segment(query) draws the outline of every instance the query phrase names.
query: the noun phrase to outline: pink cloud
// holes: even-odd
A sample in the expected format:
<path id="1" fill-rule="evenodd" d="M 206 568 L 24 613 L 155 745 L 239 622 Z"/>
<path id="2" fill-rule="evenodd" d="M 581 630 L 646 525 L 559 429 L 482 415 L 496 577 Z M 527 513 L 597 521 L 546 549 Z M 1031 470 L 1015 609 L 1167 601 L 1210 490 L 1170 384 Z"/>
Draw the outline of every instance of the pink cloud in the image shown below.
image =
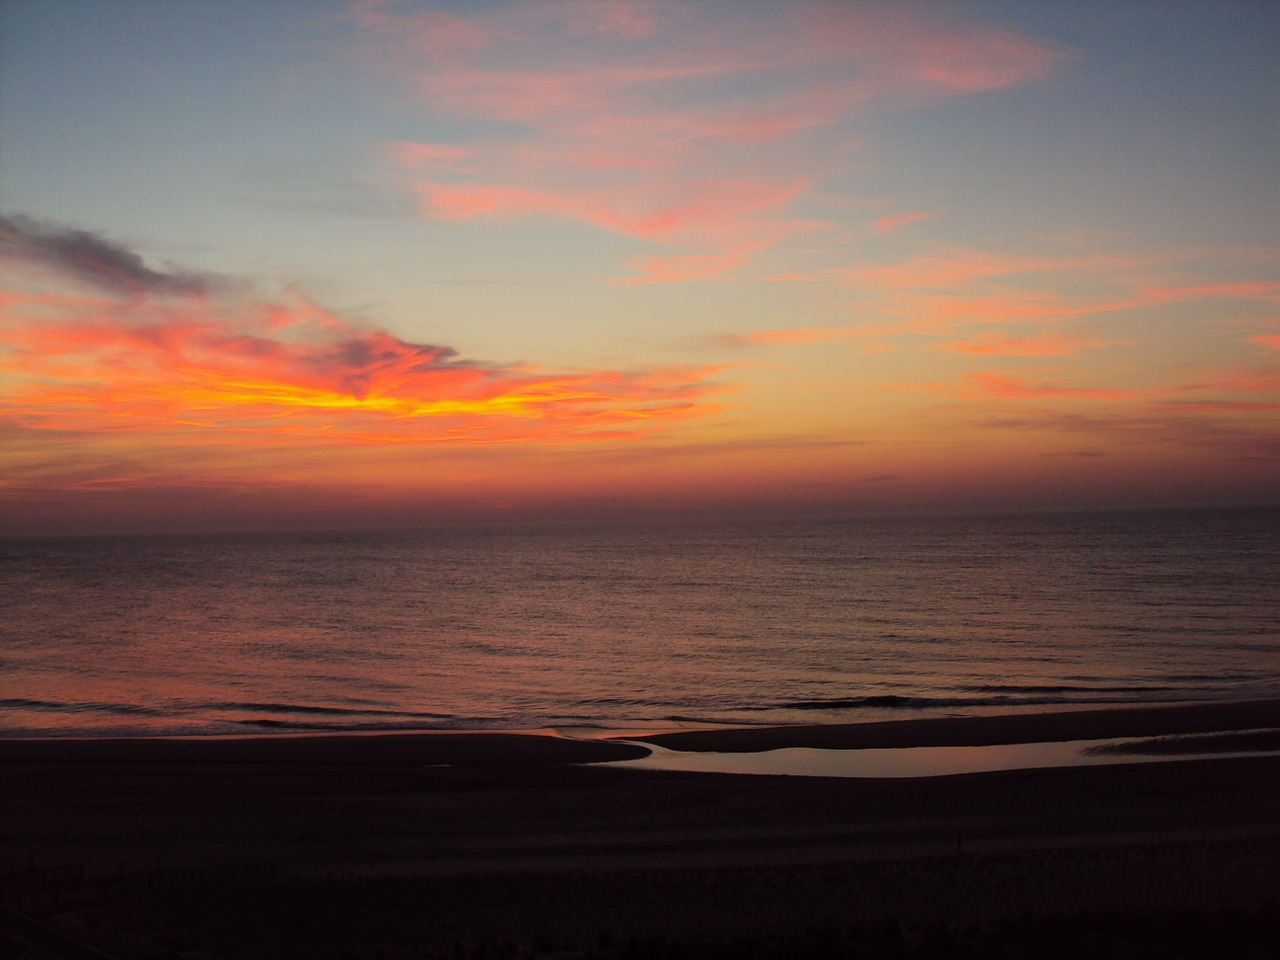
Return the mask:
<path id="1" fill-rule="evenodd" d="M 423 199 L 423 215 L 451 221 L 551 216 L 670 246 L 674 251 L 639 261 L 646 280 L 700 278 L 740 267 L 793 234 L 805 220 L 799 209 L 840 144 L 850 143 L 848 125 L 874 104 L 943 98 L 995 89 L 1043 78 L 1066 54 L 1051 44 L 992 27 L 951 23 L 920 8 L 885 10 L 833 2 L 764 5 L 727 19 L 696 3 L 533 2 L 499 4 L 461 17 L 367 2 L 357 5 L 356 20 L 365 31 L 367 61 L 413 89 L 424 112 L 478 127 L 450 144 L 396 145 L 388 152 L 407 187 Z M 887 232 L 933 214 L 907 213 L 881 219 L 878 229 Z"/>
<path id="2" fill-rule="evenodd" d="M 581 215 L 601 205 L 592 203 L 589 198 L 569 199 L 552 193 L 505 185 L 449 184 L 425 182 L 420 185 L 420 197 L 424 212 L 436 219 L 451 221 L 463 221 L 478 218 L 499 219 L 514 219 L 534 214 L 545 213 L 568 215 Z"/>
<path id="3" fill-rule="evenodd" d="M 1176 304 L 1227 297 L 1269 302 L 1280 297 L 1280 283 L 1266 278 L 1220 282 L 1211 280 L 1227 259 L 1236 270 L 1247 263 L 1273 272 L 1275 252 L 1226 249 L 1172 249 L 1139 254 L 1057 254 L 1030 256 L 990 250 L 950 248 L 916 256 L 901 261 L 774 276 L 777 281 L 824 282 L 856 292 L 858 309 L 864 314 L 901 318 L 902 330 L 947 335 L 975 325 L 1012 324 L 1050 324 L 1099 315 L 1158 310 Z M 1071 342 L 1061 336 L 1017 340 L 986 338 L 949 344 L 948 349 L 976 354 L 1037 355 L 1070 355 L 1082 348 L 1102 345 Z M 1186 278 L 1186 282 L 1155 284 L 1150 277 L 1173 274 Z M 1266 348 L 1272 335 L 1263 333 L 1251 342 Z"/>
<path id="4" fill-rule="evenodd" d="M 881 97 L 946 96 L 1004 88 L 1044 78 L 1072 54 L 1059 46 L 994 26 L 950 22 L 921 7 L 907 4 L 877 8 L 870 5 L 833 3 L 794 4 L 805 13 L 794 20 L 804 44 L 790 47 L 791 57 L 815 57 L 822 63 L 851 64 L 865 85 Z M 780 44 L 793 40 L 783 27 Z"/>
<path id="5" fill-rule="evenodd" d="M 597 34 L 614 34 L 632 39 L 650 37 L 655 27 L 653 4 L 628 0 L 566 0 L 548 6 L 550 14 L 562 18 L 570 34 L 574 36 Z"/>
<path id="6" fill-rule="evenodd" d="M 373 31 L 395 33 L 406 43 L 428 56 L 439 57 L 455 56 L 463 52 L 483 49 L 492 40 L 492 31 L 473 19 L 464 19 L 446 11 L 436 10 L 420 11 L 411 16 L 405 16 L 392 12 L 397 5 L 396 0 L 356 0 L 351 7 L 354 19 L 360 26 Z"/>
<path id="7" fill-rule="evenodd" d="M 1046 77 L 1056 65 L 1069 55 L 1064 50 L 1056 49 L 1017 33 L 986 27 L 976 27 L 967 31 L 931 38 L 920 45 L 911 69 L 920 79 L 939 88 L 970 92 L 1005 88 Z"/>
<path id="8" fill-rule="evenodd" d="M 790 223 L 769 217 L 803 189 L 803 184 L 738 181 L 673 183 L 671 191 L 656 191 L 641 199 L 622 191 L 582 190 L 557 192 L 497 184 L 423 182 L 418 187 L 423 211 L 432 218 L 456 222 L 474 219 L 509 220 L 535 215 L 549 215 L 578 220 L 612 232 L 646 240 L 713 247 L 713 253 L 675 256 L 671 260 L 722 257 L 725 264 L 740 263 L 751 253 L 771 243 L 776 236 L 803 227 L 801 222 Z"/>
<path id="9" fill-rule="evenodd" d="M 915 257 L 898 264 L 860 267 L 842 271 L 837 279 L 880 287 L 895 287 L 907 289 L 945 288 L 970 284 L 975 282 L 1036 273 L 1050 273 L 1118 266 L 1124 262 L 1105 257 L 1028 257 L 978 249 L 949 251 Z"/>
<path id="10" fill-rule="evenodd" d="M 942 211 L 914 211 L 885 215 L 878 218 L 872 223 L 872 230 L 876 235 L 885 236 L 895 233 L 902 227 L 914 223 L 923 222 L 937 218 L 942 215 Z"/>
<path id="11" fill-rule="evenodd" d="M 449 144 L 431 144 L 407 142 L 389 144 L 388 153 L 393 162 L 407 169 L 414 170 L 429 168 L 435 171 L 457 172 L 466 168 L 461 162 L 473 156 L 473 150 Z"/>

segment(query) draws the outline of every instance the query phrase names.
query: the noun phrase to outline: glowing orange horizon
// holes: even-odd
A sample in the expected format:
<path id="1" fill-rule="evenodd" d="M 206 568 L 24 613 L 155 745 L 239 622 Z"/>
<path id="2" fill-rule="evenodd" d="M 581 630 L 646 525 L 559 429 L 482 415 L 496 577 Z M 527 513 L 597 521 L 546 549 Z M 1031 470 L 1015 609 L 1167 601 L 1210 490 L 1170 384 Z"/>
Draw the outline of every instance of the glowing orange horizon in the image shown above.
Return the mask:
<path id="1" fill-rule="evenodd" d="M 306 302 L 239 305 L 234 308 L 193 299 L 144 299 L 103 310 L 98 300 L 85 310 L 79 301 L 45 297 L 39 305 L 63 308 L 56 317 L 9 310 L 0 340 L 4 358 L 0 369 L 12 384 L 4 406 L 44 429 L 143 434 L 183 427 L 231 430 L 283 441 L 307 431 L 313 440 L 339 437 L 353 444 L 411 443 L 586 442 L 627 438 L 720 409 L 705 398 L 725 388 L 711 381 L 716 367 L 671 367 L 641 371 L 603 370 L 562 373 L 458 360 L 450 348 L 410 343 L 385 332 L 361 327 Z M 29 303 L 23 297 L 6 298 L 11 307 Z"/>

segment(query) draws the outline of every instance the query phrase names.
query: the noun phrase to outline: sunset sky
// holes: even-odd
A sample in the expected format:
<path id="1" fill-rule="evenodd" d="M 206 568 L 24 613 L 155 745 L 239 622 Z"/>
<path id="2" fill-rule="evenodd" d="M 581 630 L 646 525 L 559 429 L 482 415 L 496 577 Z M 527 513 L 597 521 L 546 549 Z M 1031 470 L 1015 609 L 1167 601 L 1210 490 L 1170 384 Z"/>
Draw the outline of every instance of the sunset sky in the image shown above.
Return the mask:
<path id="1" fill-rule="evenodd" d="M 1055 509 L 1280 503 L 1280 3 L 1224 2 L 693 3 L 599 0 L 450 3 L 0 0 L 0 533 L 382 526 L 517 519 Z"/>

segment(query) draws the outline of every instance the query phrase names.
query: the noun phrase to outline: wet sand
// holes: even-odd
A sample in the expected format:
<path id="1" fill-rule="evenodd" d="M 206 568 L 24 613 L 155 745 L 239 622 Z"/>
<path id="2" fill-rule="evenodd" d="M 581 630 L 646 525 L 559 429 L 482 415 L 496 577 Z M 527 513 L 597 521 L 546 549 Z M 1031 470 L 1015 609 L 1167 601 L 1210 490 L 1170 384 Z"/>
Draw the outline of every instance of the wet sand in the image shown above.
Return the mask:
<path id="1" fill-rule="evenodd" d="M 1280 700 L 1256 700 L 1175 705 L 1166 705 L 940 719 L 917 719 L 864 724 L 844 724 L 689 731 L 631 737 L 681 751 L 752 752 L 783 748 L 866 749 L 992 745 L 1196 734 L 1280 728 Z"/>
<path id="2" fill-rule="evenodd" d="M 891 780 L 754 777 L 631 770 L 583 763 L 636 748 L 539 736 L 410 734 L 369 737 L 267 738 L 227 741 L 0 742 L 0 855 L 10 896 L 31 866 L 81 865 L 86 876 L 160 877 L 159 884 L 123 883 L 112 896 L 69 881 L 56 905 L 30 881 L 24 907 L 120 956 L 252 957 L 589 956 L 823 956 L 852 951 L 874 956 L 949 956 L 964 950 L 1038 952 L 1042 941 L 1076 946 L 1094 956 L 1156 956 L 1161 942 L 1218 944 L 1200 955 L 1249 956 L 1256 945 L 1275 942 L 1280 888 L 1280 757 L 1238 757 Z M 663 745 L 812 745 L 952 744 L 1213 734 L 1280 726 L 1280 702 L 1269 702 L 887 723 L 845 727 L 662 734 Z M 218 878 L 214 866 L 271 863 L 275 879 L 263 871 Z"/>

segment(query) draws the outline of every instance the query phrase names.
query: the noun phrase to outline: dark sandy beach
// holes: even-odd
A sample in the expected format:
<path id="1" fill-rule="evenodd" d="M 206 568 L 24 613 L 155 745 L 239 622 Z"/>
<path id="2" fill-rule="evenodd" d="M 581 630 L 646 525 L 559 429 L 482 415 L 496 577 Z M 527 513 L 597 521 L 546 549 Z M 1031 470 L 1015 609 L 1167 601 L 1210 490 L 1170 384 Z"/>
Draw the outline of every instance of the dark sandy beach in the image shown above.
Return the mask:
<path id="1" fill-rule="evenodd" d="M 1002 772 L 939 778 L 870 780 L 689 774 L 591 766 L 590 761 L 635 754 L 631 745 L 505 734 L 404 734 L 383 736 L 150 741 L 0 741 L 0 847 L 5 903 L 122 957 L 715 956 L 957 956 L 961 955 L 1264 956 L 1280 931 L 1280 757 L 1241 757 Z M 1280 701 L 662 735 L 667 748 L 747 750 L 787 745 L 869 747 L 1204 734 L 1206 743 L 1230 752 L 1239 731 L 1280 727 Z"/>

